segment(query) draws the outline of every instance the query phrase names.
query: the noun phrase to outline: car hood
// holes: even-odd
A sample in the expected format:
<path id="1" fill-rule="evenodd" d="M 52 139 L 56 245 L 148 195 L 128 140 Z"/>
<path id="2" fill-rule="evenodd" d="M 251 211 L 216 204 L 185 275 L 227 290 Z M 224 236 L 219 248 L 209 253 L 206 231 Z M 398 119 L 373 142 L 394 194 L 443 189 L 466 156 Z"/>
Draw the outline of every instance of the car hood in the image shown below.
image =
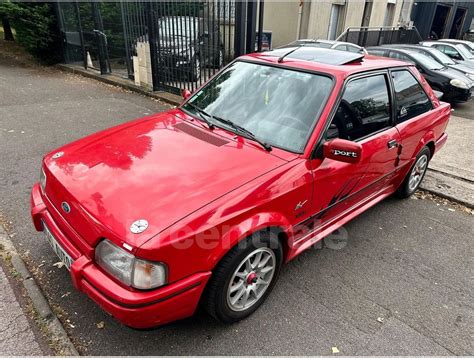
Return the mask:
<path id="1" fill-rule="evenodd" d="M 433 71 L 436 72 L 436 73 L 446 77 L 451 80 L 452 79 L 458 79 L 463 81 L 469 84 L 470 87 L 473 86 L 473 81 L 466 76 L 462 73 L 457 70 L 447 67 L 445 69 Z"/>
<path id="2" fill-rule="evenodd" d="M 449 65 L 449 67 L 457 70 L 463 73 L 471 75 L 474 75 L 474 68 L 470 67 L 460 63 L 457 63 L 453 65 Z"/>
<path id="3" fill-rule="evenodd" d="M 239 139 L 235 139 L 218 128 L 213 133 L 199 121 L 189 122 L 181 111 L 175 110 L 128 123 L 85 138 L 59 149 L 46 157 L 44 163 L 46 175 L 46 194 L 49 200 L 85 241 L 93 247 L 103 236 L 120 244 L 126 243 L 136 248 L 166 228 L 214 200 L 259 176 L 287 162 L 283 159 L 252 144 L 245 144 Z M 148 220 L 149 227 L 143 232 L 135 235 L 130 229 L 132 223 L 141 219 Z M 64 213 L 61 205 L 65 200 L 71 208 L 70 213 Z"/>

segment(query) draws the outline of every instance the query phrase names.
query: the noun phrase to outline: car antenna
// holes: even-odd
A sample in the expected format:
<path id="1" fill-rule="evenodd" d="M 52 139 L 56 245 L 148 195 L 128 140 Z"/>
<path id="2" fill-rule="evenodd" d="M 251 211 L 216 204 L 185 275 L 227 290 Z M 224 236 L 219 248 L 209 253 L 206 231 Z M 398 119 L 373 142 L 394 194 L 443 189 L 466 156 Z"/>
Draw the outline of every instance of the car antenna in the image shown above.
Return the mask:
<path id="1" fill-rule="evenodd" d="M 280 57 L 278 59 L 278 63 L 281 63 L 284 59 L 286 57 L 302 47 L 304 46 L 301 45 L 297 47 L 284 54 Z"/>

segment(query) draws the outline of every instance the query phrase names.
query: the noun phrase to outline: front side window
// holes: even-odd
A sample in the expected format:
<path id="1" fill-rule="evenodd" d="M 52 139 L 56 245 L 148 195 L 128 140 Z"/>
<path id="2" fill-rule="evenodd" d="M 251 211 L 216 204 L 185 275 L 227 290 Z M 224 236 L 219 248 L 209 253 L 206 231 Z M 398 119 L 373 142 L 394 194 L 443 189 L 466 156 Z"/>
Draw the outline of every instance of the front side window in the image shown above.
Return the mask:
<path id="1" fill-rule="evenodd" d="M 392 75 L 395 92 L 396 104 L 396 119 L 397 123 L 400 123 L 415 117 L 432 109 L 432 105 L 430 100 L 418 82 L 408 70 L 392 71 Z"/>
<path id="2" fill-rule="evenodd" d="M 354 141 L 372 134 L 390 126 L 390 102 L 387 84 L 387 79 L 385 75 L 375 75 L 350 81 L 347 85 L 337 111 L 328 131 L 327 139 L 340 138 Z"/>
<path id="3" fill-rule="evenodd" d="M 448 56 L 452 58 L 458 59 L 462 59 L 462 57 L 460 54 L 454 47 L 442 45 L 434 45 L 434 47 L 438 49 L 442 52 Z"/>
<path id="4" fill-rule="evenodd" d="M 199 116 L 196 112 L 196 108 L 203 110 L 214 124 L 233 131 L 233 128 L 229 127 L 216 118 L 225 119 L 251 132 L 259 139 L 273 146 L 298 153 L 302 153 L 315 123 L 332 90 L 333 82 L 331 78 L 327 76 L 253 63 L 237 61 L 209 82 L 205 87 L 200 90 L 187 102 L 192 105 L 184 105 L 183 109 Z"/>

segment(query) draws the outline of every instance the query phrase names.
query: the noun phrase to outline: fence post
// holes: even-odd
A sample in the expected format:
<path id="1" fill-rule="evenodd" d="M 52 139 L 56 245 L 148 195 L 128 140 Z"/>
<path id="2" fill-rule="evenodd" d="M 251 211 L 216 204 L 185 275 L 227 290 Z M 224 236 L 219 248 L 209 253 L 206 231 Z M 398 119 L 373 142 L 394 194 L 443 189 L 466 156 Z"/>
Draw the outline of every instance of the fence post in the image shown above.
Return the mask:
<path id="1" fill-rule="evenodd" d="M 262 51 L 263 33 L 264 12 L 264 0 L 260 0 L 259 3 L 259 7 L 258 12 L 259 10 L 258 19 L 258 38 L 257 51 L 260 52 Z"/>
<path id="2" fill-rule="evenodd" d="M 234 56 L 239 57 L 245 53 L 245 22 L 246 4 L 243 0 L 241 1 L 235 1 L 235 19 L 234 42 Z"/>
<path id="3" fill-rule="evenodd" d="M 145 6 L 148 38 L 150 49 L 151 71 L 153 84 L 152 85 L 154 91 L 159 90 L 159 82 L 157 65 L 158 63 L 157 58 L 158 54 L 157 45 L 157 40 L 154 23 L 154 18 L 152 4 L 151 2 L 146 2 Z"/>
<path id="4" fill-rule="evenodd" d="M 99 3 L 94 1 L 90 4 L 92 5 L 92 11 L 95 29 L 94 30 L 98 46 L 99 62 L 101 74 L 102 75 L 109 73 L 109 68 L 107 62 L 108 52 L 107 50 L 106 39 L 104 39 L 103 25 L 100 11 L 99 7 Z"/>
<path id="5" fill-rule="evenodd" d="M 84 69 L 88 69 L 87 60 L 87 54 L 84 43 L 84 37 L 80 12 L 78 1 L 76 0 L 74 3 L 74 7 L 76 14 L 77 17 L 78 31 L 80 37 L 81 47 L 81 53 L 82 51 Z"/>
<path id="6" fill-rule="evenodd" d="M 247 5 L 247 17 L 246 40 L 246 49 L 245 53 L 250 53 L 255 52 L 255 42 L 256 26 L 256 22 L 257 18 L 256 15 L 257 5 L 256 0 L 248 0 Z"/>

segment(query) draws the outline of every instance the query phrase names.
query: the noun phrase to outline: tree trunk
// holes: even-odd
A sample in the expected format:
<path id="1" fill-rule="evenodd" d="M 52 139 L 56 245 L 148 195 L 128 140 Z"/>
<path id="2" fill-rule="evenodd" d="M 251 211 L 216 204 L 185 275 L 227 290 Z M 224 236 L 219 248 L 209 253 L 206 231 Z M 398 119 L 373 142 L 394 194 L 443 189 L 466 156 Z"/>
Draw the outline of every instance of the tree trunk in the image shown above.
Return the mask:
<path id="1" fill-rule="evenodd" d="M 9 41 L 14 41 L 14 37 L 12 31 L 9 20 L 8 19 L 6 15 L 2 16 L 2 22 L 4 33 L 4 40 Z"/>

